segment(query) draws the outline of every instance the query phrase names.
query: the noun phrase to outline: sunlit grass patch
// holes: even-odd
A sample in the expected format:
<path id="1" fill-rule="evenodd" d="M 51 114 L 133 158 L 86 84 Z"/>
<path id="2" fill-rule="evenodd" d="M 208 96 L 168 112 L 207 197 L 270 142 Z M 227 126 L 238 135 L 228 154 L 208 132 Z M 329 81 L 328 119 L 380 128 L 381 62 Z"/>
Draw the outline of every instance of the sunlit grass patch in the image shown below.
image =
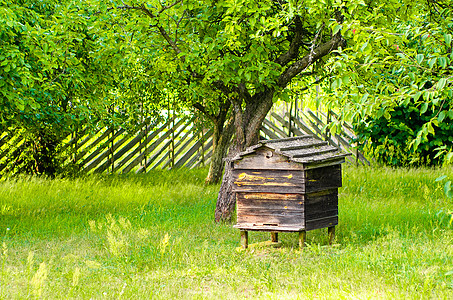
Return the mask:
<path id="1" fill-rule="evenodd" d="M 73 298 L 77 299 L 126 298 L 185 298 L 234 299 L 242 298 L 275 299 L 339 299 L 451 298 L 453 294 L 453 233 L 448 221 L 441 212 L 453 208 L 452 200 L 445 197 L 440 183 L 434 181 L 441 174 L 453 175 L 451 169 L 436 170 L 432 169 L 403 170 L 345 167 L 339 198 L 339 223 L 335 245 L 327 246 L 327 229 L 308 231 L 306 248 L 299 251 L 297 233 L 280 233 L 281 248 L 261 246 L 238 252 L 239 232 L 227 224 L 215 224 L 213 218 L 218 186 L 203 186 L 206 169 L 190 170 L 157 171 L 144 175 L 110 176 L 90 176 L 85 178 L 52 180 L 30 177 L 3 180 L 0 184 L 0 240 L 2 247 L 0 259 L 0 298 Z M 249 241 L 263 245 L 270 239 L 269 233 L 252 232 Z"/>

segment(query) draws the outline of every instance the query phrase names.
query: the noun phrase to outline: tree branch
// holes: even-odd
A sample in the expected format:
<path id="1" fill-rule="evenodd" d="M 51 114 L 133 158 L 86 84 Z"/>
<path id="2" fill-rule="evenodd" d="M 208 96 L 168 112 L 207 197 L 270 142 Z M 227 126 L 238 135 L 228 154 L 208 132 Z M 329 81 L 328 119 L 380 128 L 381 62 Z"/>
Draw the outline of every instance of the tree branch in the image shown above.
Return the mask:
<path id="1" fill-rule="evenodd" d="M 201 112 L 201 113 L 207 117 L 215 124 L 217 123 L 217 119 L 215 115 L 207 111 L 205 107 L 199 103 L 197 102 L 192 105 L 192 106 Z"/>
<path id="2" fill-rule="evenodd" d="M 299 16 L 294 17 L 295 29 L 295 35 L 292 40 L 289 47 L 288 51 L 279 56 L 275 61 L 277 63 L 281 65 L 282 66 L 284 66 L 290 62 L 291 60 L 296 59 L 299 53 L 299 49 L 303 42 L 302 40 L 304 35 L 303 32 L 303 25 L 301 20 Z"/>
<path id="3" fill-rule="evenodd" d="M 295 62 L 284 71 L 280 76 L 278 80 L 277 84 L 280 88 L 284 88 L 291 80 L 293 78 L 308 67 L 313 63 L 318 60 L 327 55 L 334 50 L 338 49 L 339 46 L 343 46 L 345 43 L 345 41 L 339 32 L 333 36 L 331 40 L 312 49 L 307 55 Z"/>

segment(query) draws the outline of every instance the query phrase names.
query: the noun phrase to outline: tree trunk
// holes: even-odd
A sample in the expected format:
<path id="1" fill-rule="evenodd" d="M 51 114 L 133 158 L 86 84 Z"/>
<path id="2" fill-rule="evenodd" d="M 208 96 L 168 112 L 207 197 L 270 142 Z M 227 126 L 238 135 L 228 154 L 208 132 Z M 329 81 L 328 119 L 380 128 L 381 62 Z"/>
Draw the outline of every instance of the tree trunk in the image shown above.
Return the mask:
<path id="1" fill-rule="evenodd" d="M 33 174 L 34 173 L 37 175 L 46 175 L 50 177 L 55 177 L 57 170 L 59 166 L 56 158 L 57 154 L 56 148 L 60 142 L 57 136 L 51 133 L 43 131 L 39 131 L 36 135 L 33 144 L 33 157 L 35 166 Z"/>
<path id="2" fill-rule="evenodd" d="M 215 184 L 219 183 L 222 176 L 224 165 L 224 161 L 222 160 L 226 157 L 230 144 L 231 138 L 234 132 L 233 120 L 231 119 L 225 124 L 215 124 L 214 132 L 213 137 L 213 152 L 210 165 L 209 170 L 207 177 L 205 181 L 206 184 Z"/>
<path id="3" fill-rule="evenodd" d="M 231 222 L 236 202 L 236 196 L 232 189 L 233 185 L 232 178 L 232 172 L 231 159 L 239 152 L 243 151 L 247 147 L 257 144 L 259 140 L 261 125 L 267 114 L 271 108 L 273 103 L 272 101 L 274 92 L 273 90 L 268 90 L 260 94 L 255 95 L 247 104 L 247 108 L 243 111 L 239 102 L 234 103 L 236 136 L 235 142 L 230 149 L 228 156 L 225 160 L 225 172 L 222 181 L 221 187 L 218 196 L 215 213 L 215 221 L 218 222 L 222 221 L 227 222 Z"/>

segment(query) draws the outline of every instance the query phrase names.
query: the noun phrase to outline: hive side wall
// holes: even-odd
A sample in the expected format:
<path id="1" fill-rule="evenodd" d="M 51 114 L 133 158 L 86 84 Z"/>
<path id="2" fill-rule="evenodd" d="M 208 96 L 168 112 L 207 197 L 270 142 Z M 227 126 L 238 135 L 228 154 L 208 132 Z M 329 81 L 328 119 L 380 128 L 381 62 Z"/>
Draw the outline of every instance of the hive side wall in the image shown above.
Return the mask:
<path id="1" fill-rule="evenodd" d="M 304 195 L 300 194 L 263 193 L 238 192 L 237 195 L 237 223 L 242 225 L 253 226 L 275 226 L 277 230 L 277 226 L 300 227 L 304 225 L 304 209 L 303 205 L 304 201 Z"/>
<path id="2" fill-rule="evenodd" d="M 331 190 L 320 191 L 322 192 L 310 193 L 305 195 L 305 202 L 304 206 L 305 216 L 305 226 L 306 230 L 311 230 L 338 225 L 338 189 L 329 189 Z"/>
<path id="3" fill-rule="evenodd" d="M 341 165 L 334 165 L 325 167 L 306 170 L 304 173 L 305 189 L 305 193 L 312 193 L 320 191 L 338 188 L 342 186 L 342 182 Z"/>

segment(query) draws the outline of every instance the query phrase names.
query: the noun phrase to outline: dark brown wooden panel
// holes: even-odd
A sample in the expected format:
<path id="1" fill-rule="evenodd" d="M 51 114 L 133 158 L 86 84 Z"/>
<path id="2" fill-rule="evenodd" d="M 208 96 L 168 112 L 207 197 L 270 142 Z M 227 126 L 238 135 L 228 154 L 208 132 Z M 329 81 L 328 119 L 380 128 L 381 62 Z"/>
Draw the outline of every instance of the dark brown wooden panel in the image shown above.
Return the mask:
<path id="1" fill-rule="evenodd" d="M 338 215 L 338 194 L 337 189 L 334 189 L 305 195 L 306 200 L 305 203 L 305 210 L 306 212 L 305 217 L 307 221 L 332 216 Z"/>
<path id="2" fill-rule="evenodd" d="M 272 209 L 282 209 L 280 208 L 289 209 L 302 209 L 303 207 L 303 201 L 285 200 L 255 200 L 246 199 L 242 200 L 237 200 L 238 207 L 245 207 L 261 209 L 261 208 Z"/>
<path id="3" fill-rule="evenodd" d="M 281 194 L 290 193 L 303 193 L 304 191 L 304 187 L 302 186 L 297 186 L 277 185 L 273 185 L 259 186 L 261 185 L 239 186 L 233 185 L 233 192 L 252 192 L 273 193 L 283 193 Z"/>
<path id="4" fill-rule="evenodd" d="M 237 210 L 238 215 L 244 214 L 245 215 L 277 215 L 282 216 L 299 215 L 303 214 L 304 210 L 303 207 L 294 207 L 286 206 L 278 208 L 273 208 L 275 207 L 270 208 L 266 207 L 267 208 L 254 207 L 242 205 L 238 205 Z"/>
<path id="5" fill-rule="evenodd" d="M 302 211 L 304 202 L 303 195 L 299 194 L 286 194 L 256 193 L 237 193 L 237 203 L 238 211 L 242 209 L 256 209 L 260 210 L 264 209 L 270 211 L 283 209 L 287 210 Z"/>
<path id="6" fill-rule="evenodd" d="M 313 211 L 315 210 L 306 209 L 305 214 L 305 219 L 307 222 L 318 219 L 322 218 L 333 217 L 338 215 L 338 208 L 339 207 L 325 210 L 321 210 Z"/>
<path id="7" fill-rule="evenodd" d="M 288 158 L 283 156 L 275 153 L 271 148 L 264 147 L 255 152 L 245 156 L 240 160 L 234 162 L 233 165 L 235 169 L 252 169 L 259 170 L 257 169 L 280 170 L 302 170 L 302 165 L 297 163 L 291 162 Z"/>
<path id="8" fill-rule="evenodd" d="M 337 188 L 342 186 L 341 169 L 341 165 L 336 165 L 320 168 L 311 169 L 305 171 L 305 192 L 310 193 L 324 190 Z"/>
<path id="9" fill-rule="evenodd" d="M 296 232 L 304 230 L 304 227 L 300 225 L 290 226 L 266 226 L 262 225 L 244 224 L 237 224 L 232 227 L 237 228 L 242 230 L 253 231 L 258 231 L 279 232 Z"/>
<path id="10" fill-rule="evenodd" d="M 238 193 L 236 198 L 240 201 L 241 200 L 269 200 L 288 201 L 304 201 L 304 195 L 302 194 L 292 194 L 286 193 L 288 194 L 270 193 L 255 193 L 252 192 L 248 193 Z"/>
<path id="11" fill-rule="evenodd" d="M 289 170 L 255 170 L 233 169 L 233 191 L 253 191 L 277 193 L 301 193 L 304 189 L 304 183 L 303 174 L 301 171 Z"/>
<path id="12" fill-rule="evenodd" d="M 317 229 L 334 226 L 338 225 L 338 216 L 333 216 L 331 217 L 323 218 L 307 221 L 306 220 L 305 226 L 306 230 L 312 230 Z"/>
<path id="13" fill-rule="evenodd" d="M 280 226 L 278 225 L 294 226 L 296 225 L 303 226 L 304 222 L 303 217 L 303 213 L 296 213 L 278 214 L 271 213 L 267 214 L 254 214 L 252 215 L 238 214 L 237 221 L 238 224 L 251 224 L 267 226 Z"/>

